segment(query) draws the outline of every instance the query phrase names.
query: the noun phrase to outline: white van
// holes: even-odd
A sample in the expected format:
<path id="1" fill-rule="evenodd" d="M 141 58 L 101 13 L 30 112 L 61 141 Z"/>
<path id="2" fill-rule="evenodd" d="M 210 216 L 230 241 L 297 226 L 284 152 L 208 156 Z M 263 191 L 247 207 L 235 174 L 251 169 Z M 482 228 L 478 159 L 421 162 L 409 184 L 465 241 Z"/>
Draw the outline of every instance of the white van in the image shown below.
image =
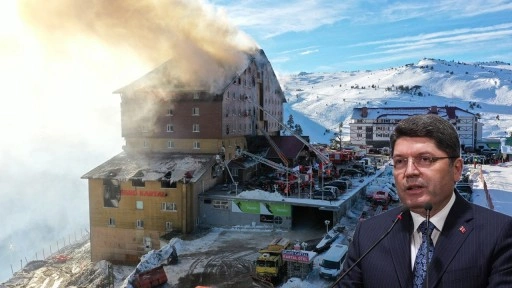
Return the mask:
<path id="1" fill-rule="evenodd" d="M 333 279 L 337 278 L 340 274 L 342 270 L 344 261 L 348 250 L 348 246 L 341 244 L 333 244 L 323 257 L 323 259 L 320 264 L 320 276 L 324 278 Z"/>

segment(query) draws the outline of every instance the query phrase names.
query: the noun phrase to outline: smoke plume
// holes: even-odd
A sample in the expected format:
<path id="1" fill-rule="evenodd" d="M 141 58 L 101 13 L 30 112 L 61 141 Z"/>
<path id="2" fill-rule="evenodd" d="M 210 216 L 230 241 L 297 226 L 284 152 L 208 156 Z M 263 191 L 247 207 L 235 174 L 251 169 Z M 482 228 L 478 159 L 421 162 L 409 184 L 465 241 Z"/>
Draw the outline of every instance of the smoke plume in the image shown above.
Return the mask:
<path id="1" fill-rule="evenodd" d="M 229 23 L 223 11 L 216 8 L 204 1 L 198 0 L 107 0 L 72 1 L 50 0 L 45 1 L 33 0 L 18 0 L 20 14 L 23 20 L 32 27 L 42 42 L 47 44 L 53 53 L 65 53 L 69 43 L 84 38 L 94 38 L 111 47 L 123 51 L 127 49 L 132 50 L 150 67 L 154 67 L 168 60 L 171 69 L 166 77 L 171 77 L 190 86 L 217 89 L 218 84 L 231 80 L 226 78 L 231 76 L 245 66 L 247 59 L 246 53 L 252 53 L 258 46 L 251 38 Z"/>

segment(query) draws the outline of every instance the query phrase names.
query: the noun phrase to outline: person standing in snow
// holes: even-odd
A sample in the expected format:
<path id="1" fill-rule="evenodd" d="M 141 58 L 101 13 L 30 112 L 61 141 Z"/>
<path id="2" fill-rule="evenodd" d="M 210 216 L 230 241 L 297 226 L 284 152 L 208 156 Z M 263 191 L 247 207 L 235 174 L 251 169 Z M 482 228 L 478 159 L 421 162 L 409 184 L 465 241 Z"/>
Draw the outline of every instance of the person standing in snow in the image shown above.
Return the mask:
<path id="1" fill-rule="evenodd" d="M 333 287 L 402 287 L 406 288 L 415 287 L 512 287 L 512 217 L 466 201 L 455 188 L 456 182 L 460 180 L 464 163 L 460 156 L 460 142 L 457 132 L 452 124 L 437 115 L 429 114 L 413 116 L 400 121 L 391 136 L 391 151 L 395 184 L 403 206 L 359 222 L 350 245 L 341 276 Z M 422 224 L 427 218 L 430 220 L 429 225 Z M 420 232 L 419 227 L 427 227 Z"/>

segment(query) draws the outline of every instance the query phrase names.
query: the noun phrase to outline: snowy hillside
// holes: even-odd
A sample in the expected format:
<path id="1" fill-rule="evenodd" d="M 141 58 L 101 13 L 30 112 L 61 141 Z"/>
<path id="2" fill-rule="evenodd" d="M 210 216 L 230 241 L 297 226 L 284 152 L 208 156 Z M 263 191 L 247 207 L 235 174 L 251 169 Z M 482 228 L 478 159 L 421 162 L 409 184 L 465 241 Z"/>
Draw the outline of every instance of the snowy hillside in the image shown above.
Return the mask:
<path id="1" fill-rule="evenodd" d="M 328 143 L 334 132 L 338 131 L 339 123 L 343 122 L 343 130 L 344 140 L 349 141 L 349 124 L 353 108 L 362 106 L 375 107 L 385 106 L 390 107 L 431 106 L 455 106 L 473 113 L 479 113 L 484 124 L 483 137 L 503 137 L 512 133 L 512 66 L 508 63 L 497 62 L 487 63 L 467 63 L 430 59 L 424 59 L 416 63 L 383 70 L 327 73 L 312 73 L 302 72 L 296 75 L 282 75 L 280 79 L 288 103 L 285 106 L 285 123 L 291 113 L 296 124 L 300 124 L 305 135 L 310 135 L 313 142 Z M 331 133 L 324 133 L 325 129 L 330 129 Z"/>

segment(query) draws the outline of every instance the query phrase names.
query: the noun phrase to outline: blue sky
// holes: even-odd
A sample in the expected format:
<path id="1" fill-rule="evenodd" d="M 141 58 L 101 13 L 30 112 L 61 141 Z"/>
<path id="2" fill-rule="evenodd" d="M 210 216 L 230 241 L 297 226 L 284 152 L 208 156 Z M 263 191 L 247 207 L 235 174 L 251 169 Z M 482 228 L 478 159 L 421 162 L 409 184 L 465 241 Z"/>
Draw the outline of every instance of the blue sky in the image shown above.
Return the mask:
<path id="1" fill-rule="evenodd" d="M 417 62 L 423 57 L 467 62 L 499 60 L 510 63 L 512 59 L 512 1 L 455 0 L 451 1 L 360 1 L 320 0 L 316 1 L 274 0 L 212 0 L 210 3 L 224 10 L 231 22 L 250 36 L 264 49 L 277 73 L 314 72 L 325 72 L 381 69 Z"/>

